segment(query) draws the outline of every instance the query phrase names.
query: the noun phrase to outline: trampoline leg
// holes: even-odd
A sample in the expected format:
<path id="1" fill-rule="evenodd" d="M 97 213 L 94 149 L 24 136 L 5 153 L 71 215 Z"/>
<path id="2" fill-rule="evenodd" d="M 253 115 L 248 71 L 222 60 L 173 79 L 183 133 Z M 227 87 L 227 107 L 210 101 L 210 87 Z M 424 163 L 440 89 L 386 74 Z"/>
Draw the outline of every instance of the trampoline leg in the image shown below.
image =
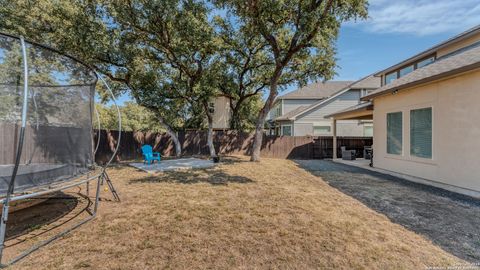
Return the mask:
<path id="1" fill-rule="evenodd" d="M 6 225 L 8 218 L 9 208 L 9 204 L 5 199 L 3 202 L 3 209 L 1 218 L 0 223 L 0 266 L 4 267 L 3 266 L 2 260 L 3 258 L 3 252 L 5 245 Z"/>
<path id="2" fill-rule="evenodd" d="M 4 268 L 15 263 L 24 258 L 33 252 L 44 246 L 61 237 L 72 231 L 91 220 L 95 218 L 98 208 L 99 204 L 99 200 L 101 185 L 100 187 L 101 181 L 101 174 L 97 179 L 97 188 L 94 206 L 94 208 L 89 217 L 88 217 L 72 226 L 57 234 L 49 238 L 34 245 L 28 249 L 24 251 L 9 261 L 5 263 L 1 263 L 0 264 L 0 268 Z M 5 209 L 3 213 L 7 213 L 7 215 L 2 214 L 2 221 L 5 220 L 5 223 L 0 223 L 0 233 L 3 233 L 0 235 L 4 239 L 0 239 L 1 241 L 0 252 L 4 249 L 4 240 L 6 229 L 5 231 L 6 225 L 6 216 L 8 216 L 8 206 L 5 212 Z M 1 262 L 1 255 L 3 254 L 0 253 L 0 262 Z"/>
<path id="3" fill-rule="evenodd" d="M 96 216 L 97 211 L 99 202 L 100 193 L 102 178 L 103 178 L 102 175 L 100 175 L 97 182 L 97 188 L 96 192 L 95 201 L 94 207 L 93 216 Z"/>
<path id="4" fill-rule="evenodd" d="M 119 202 L 121 201 L 119 195 L 114 187 L 114 186 L 112 182 L 107 173 L 108 172 L 104 172 L 104 178 L 115 200 Z"/>

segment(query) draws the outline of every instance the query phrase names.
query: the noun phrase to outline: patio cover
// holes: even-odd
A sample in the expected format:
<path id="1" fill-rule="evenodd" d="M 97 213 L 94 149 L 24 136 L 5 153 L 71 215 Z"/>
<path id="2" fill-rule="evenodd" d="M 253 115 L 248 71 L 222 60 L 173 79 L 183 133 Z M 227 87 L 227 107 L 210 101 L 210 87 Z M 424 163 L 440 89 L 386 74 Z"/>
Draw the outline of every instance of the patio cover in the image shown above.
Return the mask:
<path id="1" fill-rule="evenodd" d="M 329 117 L 333 118 L 333 125 L 332 123 L 333 129 L 333 158 L 336 159 L 337 157 L 337 120 L 373 120 L 373 103 L 370 101 L 364 102 L 348 108 L 326 116 L 325 117 Z"/>
<path id="2" fill-rule="evenodd" d="M 370 101 L 366 102 L 364 102 L 354 106 L 345 109 L 326 116 L 324 117 L 332 118 L 335 120 L 373 120 L 373 103 Z"/>

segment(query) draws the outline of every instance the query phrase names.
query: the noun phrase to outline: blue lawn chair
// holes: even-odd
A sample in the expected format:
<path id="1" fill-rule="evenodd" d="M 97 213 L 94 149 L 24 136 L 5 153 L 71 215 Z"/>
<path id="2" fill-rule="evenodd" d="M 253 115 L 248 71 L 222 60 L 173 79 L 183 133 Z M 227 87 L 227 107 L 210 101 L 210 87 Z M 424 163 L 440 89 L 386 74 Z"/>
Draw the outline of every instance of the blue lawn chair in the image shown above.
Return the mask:
<path id="1" fill-rule="evenodd" d="M 144 159 L 144 163 L 147 163 L 148 165 L 152 164 L 156 159 L 159 163 L 161 161 L 161 157 L 160 153 L 156 152 L 153 152 L 153 148 L 149 145 L 143 145 L 141 148 Z"/>

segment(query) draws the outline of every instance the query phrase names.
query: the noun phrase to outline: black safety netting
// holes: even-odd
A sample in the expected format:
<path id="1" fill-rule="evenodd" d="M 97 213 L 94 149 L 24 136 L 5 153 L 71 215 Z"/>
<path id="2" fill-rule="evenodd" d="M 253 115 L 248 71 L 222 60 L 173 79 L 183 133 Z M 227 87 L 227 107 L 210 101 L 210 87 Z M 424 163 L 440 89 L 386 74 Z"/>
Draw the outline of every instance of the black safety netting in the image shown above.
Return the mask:
<path id="1" fill-rule="evenodd" d="M 27 42 L 26 46 L 28 66 L 28 102 L 27 123 L 18 173 L 15 179 L 15 192 L 20 192 L 61 181 L 67 181 L 92 170 L 94 161 L 92 133 L 92 114 L 94 102 L 94 90 L 97 79 L 93 71 L 78 61 L 45 47 Z M 17 151 L 21 126 L 24 86 L 24 78 L 22 48 L 19 38 L 7 36 L 0 34 L 0 197 L 5 195 L 12 177 Z"/>

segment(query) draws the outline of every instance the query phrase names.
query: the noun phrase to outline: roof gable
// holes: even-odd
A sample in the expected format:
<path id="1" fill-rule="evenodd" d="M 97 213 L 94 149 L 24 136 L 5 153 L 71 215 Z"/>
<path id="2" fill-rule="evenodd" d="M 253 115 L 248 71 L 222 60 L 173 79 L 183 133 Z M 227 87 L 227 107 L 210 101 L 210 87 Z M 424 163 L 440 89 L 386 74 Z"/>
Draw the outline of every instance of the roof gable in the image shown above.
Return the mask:
<path id="1" fill-rule="evenodd" d="M 354 81 L 328 81 L 326 82 L 319 82 L 310 84 L 300 88 L 296 90 L 286 94 L 278 97 L 277 99 L 323 99 L 327 98 L 346 87 Z"/>
<path id="2" fill-rule="evenodd" d="M 379 87 L 381 78 L 380 77 L 376 77 L 372 75 L 367 75 L 369 76 L 364 77 L 347 85 L 327 98 L 322 99 L 315 103 L 309 106 L 302 106 L 301 105 L 302 109 L 297 109 L 286 114 L 280 120 L 295 120 L 299 116 L 307 113 L 316 108 L 325 104 L 334 99 L 351 90 L 366 89 L 375 89 Z"/>

